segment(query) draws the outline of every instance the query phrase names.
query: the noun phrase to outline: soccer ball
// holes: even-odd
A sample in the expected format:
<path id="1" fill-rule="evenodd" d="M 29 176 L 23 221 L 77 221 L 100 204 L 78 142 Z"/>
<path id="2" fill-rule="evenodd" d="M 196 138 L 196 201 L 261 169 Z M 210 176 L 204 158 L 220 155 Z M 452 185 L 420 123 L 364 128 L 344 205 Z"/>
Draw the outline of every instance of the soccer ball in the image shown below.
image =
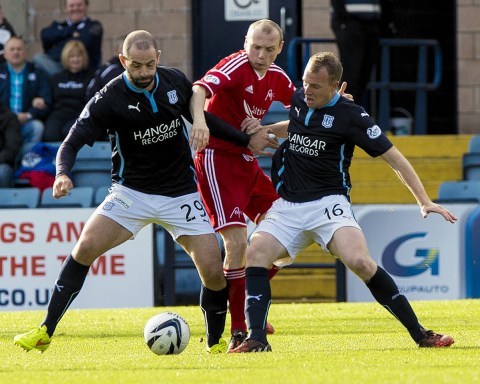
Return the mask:
<path id="1" fill-rule="evenodd" d="M 180 354 L 187 346 L 190 336 L 190 332 L 188 324 L 182 317 L 175 313 L 171 312 L 162 312 L 150 318 L 146 323 L 144 329 L 144 339 L 151 351 L 158 355 Z"/>

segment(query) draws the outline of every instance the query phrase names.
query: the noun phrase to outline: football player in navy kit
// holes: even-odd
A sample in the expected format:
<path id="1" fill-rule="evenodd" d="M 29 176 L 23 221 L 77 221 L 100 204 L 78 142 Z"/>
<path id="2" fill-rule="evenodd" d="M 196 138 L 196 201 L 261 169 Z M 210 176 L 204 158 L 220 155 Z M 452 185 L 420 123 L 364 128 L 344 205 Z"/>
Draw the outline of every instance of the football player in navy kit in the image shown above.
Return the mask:
<path id="1" fill-rule="evenodd" d="M 277 136 L 287 138 L 274 155 L 272 171 L 272 181 L 281 198 L 275 202 L 253 234 L 247 252 L 246 287 L 247 291 L 246 312 L 250 336 L 232 353 L 271 351 L 266 337 L 265 326 L 271 299 L 268 269 L 272 263 L 283 265 L 292 263 L 296 255 L 312 243 L 317 243 L 336 257 L 365 282 L 375 299 L 392 313 L 405 327 L 415 342 L 421 347 L 449 347 L 454 341 L 451 336 L 438 334 L 422 327 L 408 301 L 385 270 L 378 266 L 369 255 L 365 237 L 352 213 L 349 195 L 351 187 L 349 169 L 355 145 L 359 146 L 373 157 L 380 156 L 389 164 L 415 197 L 424 218 L 430 213 L 437 213 L 453 224 L 458 218 L 442 206 L 432 202 L 410 163 L 392 144 L 363 108 L 341 96 L 337 91 L 342 73 L 342 65 L 336 56 L 329 52 L 317 53 L 310 58 L 303 75 L 303 88 L 296 91 L 292 99 L 287 133 L 285 122 L 275 124 L 270 127 Z"/>
<path id="2" fill-rule="evenodd" d="M 54 287 L 45 319 L 37 328 L 13 338 L 16 344 L 27 350 L 35 349 L 43 352 L 47 349 L 58 322 L 81 289 L 91 264 L 106 251 L 134 237 L 143 227 L 151 223 L 161 224 L 193 259 L 202 282 L 200 302 L 207 330 L 206 350 L 211 353 L 226 352 L 227 344 L 221 337 L 225 326 L 228 292 L 218 243 L 197 189 L 190 144 L 197 150 L 203 149 L 208 142 L 209 130 L 192 130 L 189 140 L 183 117 L 189 121 L 193 120 L 189 110 L 193 84 L 179 70 L 159 66 L 160 52 L 151 34 L 146 31 L 135 31 L 126 36 L 120 58 L 125 72 L 113 80 L 90 100 L 59 149 L 57 160 L 57 173 L 53 191 L 54 197 L 59 198 L 66 195 L 73 185 L 69 175 L 79 149 L 85 144 L 92 145 L 101 132 L 107 132 L 111 142 L 112 152 L 112 186 L 109 195 L 88 220 L 76 245 L 63 264 Z M 275 141 L 268 138 L 268 133 L 263 132 L 250 136 L 224 124 L 208 114 L 209 126 L 214 135 L 248 147 L 258 153 L 269 144 L 275 146 Z"/>

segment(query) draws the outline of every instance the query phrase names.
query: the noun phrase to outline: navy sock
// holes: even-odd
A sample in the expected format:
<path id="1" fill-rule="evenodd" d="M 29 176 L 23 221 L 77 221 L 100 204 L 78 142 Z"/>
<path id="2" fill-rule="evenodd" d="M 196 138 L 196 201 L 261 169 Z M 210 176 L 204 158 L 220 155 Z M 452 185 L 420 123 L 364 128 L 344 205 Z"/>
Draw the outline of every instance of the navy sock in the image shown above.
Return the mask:
<path id="1" fill-rule="evenodd" d="M 47 325 L 47 334 L 51 337 L 55 331 L 57 325 L 68 308 L 80 291 L 82 287 L 90 267 L 81 264 L 74 260 L 70 254 L 64 262 L 57 278 L 48 307 L 46 317 L 40 326 Z"/>
<path id="2" fill-rule="evenodd" d="M 228 286 L 219 291 L 214 291 L 209 289 L 202 285 L 200 295 L 200 306 L 204 316 L 207 335 L 207 345 L 210 347 L 218 343 L 224 331 L 227 311 L 228 291 Z"/>
<path id="3" fill-rule="evenodd" d="M 366 284 L 370 290 L 375 299 L 399 320 L 403 324 L 410 334 L 413 339 L 417 342 L 425 336 L 421 331 L 421 326 L 408 300 L 404 295 L 400 293 L 396 284 L 389 274 L 385 270 L 378 266 L 375 274 Z"/>
<path id="4" fill-rule="evenodd" d="M 245 307 L 248 326 L 250 333 L 248 337 L 266 344 L 267 342 L 265 326 L 271 300 L 271 291 L 268 272 L 268 268 L 256 267 L 248 267 L 246 270 L 246 300 Z"/>

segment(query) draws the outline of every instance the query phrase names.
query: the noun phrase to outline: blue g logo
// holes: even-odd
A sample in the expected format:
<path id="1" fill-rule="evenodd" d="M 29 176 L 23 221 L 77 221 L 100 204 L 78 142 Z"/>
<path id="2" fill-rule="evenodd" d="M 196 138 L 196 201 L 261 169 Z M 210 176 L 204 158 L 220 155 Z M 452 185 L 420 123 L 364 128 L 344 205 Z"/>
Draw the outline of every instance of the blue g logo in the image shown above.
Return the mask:
<path id="1" fill-rule="evenodd" d="M 415 255 L 415 256 L 421 260 L 416 264 L 412 265 L 402 265 L 398 263 L 395 257 L 397 249 L 405 242 L 411 239 L 416 238 L 424 237 L 427 233 L 413 233 L 399 238 L 390 243 L 385 249 L 382 256 L 382 263 L 385 269 L 390 273 L 397 276 L 406 277 L 419 275 L 429 269 L 430 269 L 432 275 L 439 275 L 439 249 L 417 249 Z"/>

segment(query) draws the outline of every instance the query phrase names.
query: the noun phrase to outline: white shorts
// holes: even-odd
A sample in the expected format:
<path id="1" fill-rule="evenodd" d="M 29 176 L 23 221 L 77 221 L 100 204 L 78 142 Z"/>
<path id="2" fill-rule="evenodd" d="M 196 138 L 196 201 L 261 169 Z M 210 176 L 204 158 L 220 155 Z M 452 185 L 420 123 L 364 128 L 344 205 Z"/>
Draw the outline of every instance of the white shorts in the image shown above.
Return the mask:
<path id="1" fill-rule="evenodd" d="M 297 255 L 311 244 L 316 243 L 320 245 L 324 250 L 328 251 L 326 246 L 332 238 L 336 230 L 342 227 L 348 226 L 360 228 L 352 212 L 351 205 L 345 196 L 341 195 L 331 195 L 318 200 L 302 203 L 296 203 L 287 201 L 282 198 L 276 200 L 254 232 L 265 232 L 270 234 L 276 238 L 287 250 L 289 257 L 277 260 L 273 263 L 279 266 L 284 266 L 292 263 Z"/>
<path id="2" fill-rule="evenodd" d="M 95 214 L 103 215 L 110 218 L 131 232 L 134 238 L 139 231 L 148 224 L 155 223 L 165 228 L 175 239 L 183 235 L 215 234 L 198 192 L 181 196 L 175 198 L 143 193 L 118 184 L 114 183 L 104 201 L 95 209 Z"/>

